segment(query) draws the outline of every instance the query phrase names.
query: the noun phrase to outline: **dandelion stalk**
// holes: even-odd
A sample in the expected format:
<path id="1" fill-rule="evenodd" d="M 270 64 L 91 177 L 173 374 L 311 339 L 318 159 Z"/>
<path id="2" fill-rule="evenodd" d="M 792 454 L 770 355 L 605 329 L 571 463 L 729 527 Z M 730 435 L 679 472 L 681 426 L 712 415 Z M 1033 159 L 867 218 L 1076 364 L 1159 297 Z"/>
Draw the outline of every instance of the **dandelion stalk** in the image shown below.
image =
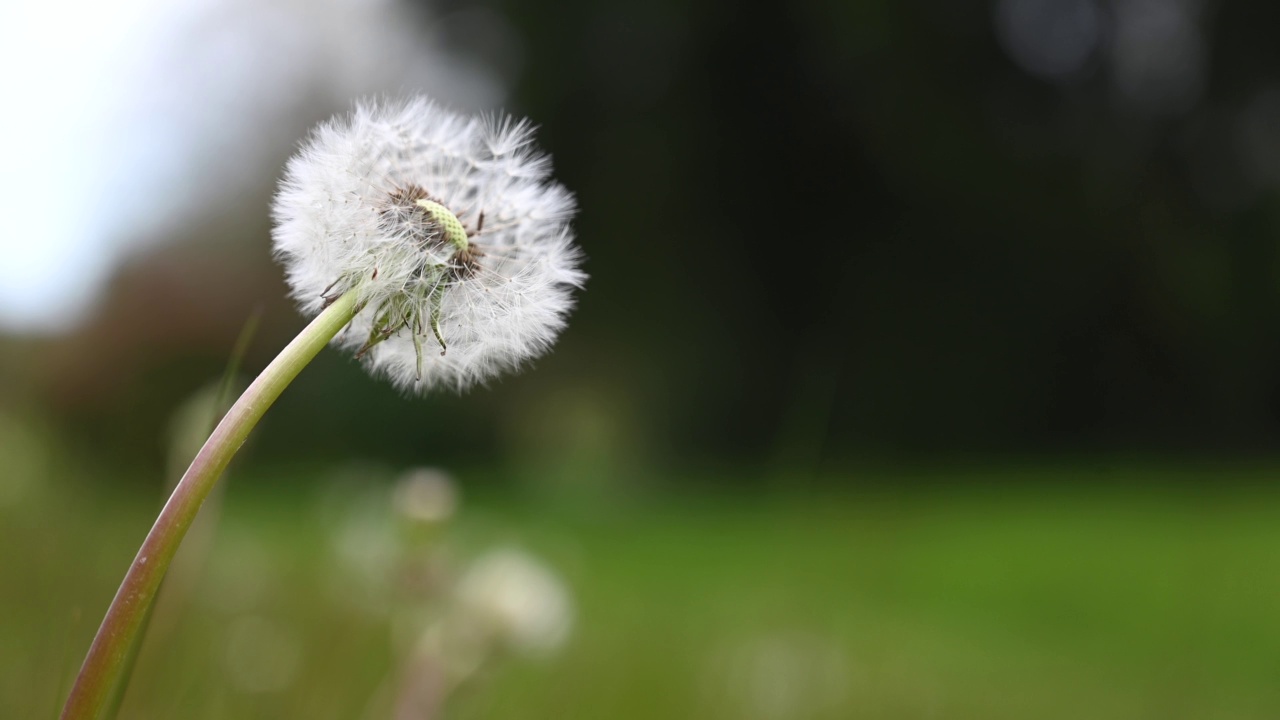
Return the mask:
<path id="1" fill-rule="evenodd" d="M 265 369 L 225 415 L 189 467 L 160 514 L 131 565 L 93 641 L 61 716 L 62 720 L 96 720 L 107 705 L 120 677 L 130 650 L 177 548 L 206 498 L 238 449 L 281 392 L 336 334 L 348 324 L 357 312 L 357 289 L 351 289 L 323 310 Z"/>
<path id="2" fill-rule="evenodd" d="M 170 467 L 174 459 L 184 459 L 189 455 L 191 442 L 200 437 L 206 437 L 211 434 L 220 419 L 229 408 L 235 378 L 261 319 L 262 307 L 258 306 L 248 318 L 235 342 L 216 394 L 209 405 L 206 419 L 194 430 L 199 436 L 191 438 L 181 437 L 174 440 L 172 450 L 175 457 L 170 459 Z M 157 606 L 163 597 L 165 584 L 163 580 L 135 635 L 121 667 L 115 687 L 105 712 L 101 716 L 103 720 L 115 720 L 123 703 L 133 670 L 149 631 Z M 181 478 L 174 467 L 172 481 L 167 484 L 166 490 L 171 490 Z M 203 400 L 203 395 L 198 395 L 198 399 Z M 206 516 L 205 523 L 211 519 Z"/>

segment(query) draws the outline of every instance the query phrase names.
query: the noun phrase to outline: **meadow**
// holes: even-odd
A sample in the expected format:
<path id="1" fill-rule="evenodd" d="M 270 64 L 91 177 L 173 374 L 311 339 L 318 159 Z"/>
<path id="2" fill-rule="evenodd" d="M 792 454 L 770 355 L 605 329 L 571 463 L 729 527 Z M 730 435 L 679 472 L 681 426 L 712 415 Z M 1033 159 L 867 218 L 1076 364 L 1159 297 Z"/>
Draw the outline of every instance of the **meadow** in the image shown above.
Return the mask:
<path id="1" fill-rule="evenodd" d="M 401 578 L 420 561 L 455 563 L 495 546 L 524 547 L 563 576 L 574 598 L 574 628 L 565 646 L 547 657 L 505 657 L 450 696 L 446 716 L 458 718 L 1270 718 L 1280 715 L 1280 613 L 1280 495 L 1256 489 L 1265 471 L 1122 471 L 1119 484 L 1082 471 L 993 469 L 987 482 L 940 472 L 926 481 L 852 477 L 845 492 L 712 490 L 584 497 L 496 489 L 483 474 L 462 478 L 464 502 L 449 525 L 421 534 L 396 521 L 385 484 L 294 469 L 235 472 L 204 553 L 165 589 L 182 598 L 159 607 L 121 718 L 377 718 L 412 638 L 405 637 L 434 612 Z M 53 718 L 100 616 L 156 509 L 157 497 L 139 490 L 111 492 L 68 481 L 38 489 L 0 511 L 0 718 Z"/>

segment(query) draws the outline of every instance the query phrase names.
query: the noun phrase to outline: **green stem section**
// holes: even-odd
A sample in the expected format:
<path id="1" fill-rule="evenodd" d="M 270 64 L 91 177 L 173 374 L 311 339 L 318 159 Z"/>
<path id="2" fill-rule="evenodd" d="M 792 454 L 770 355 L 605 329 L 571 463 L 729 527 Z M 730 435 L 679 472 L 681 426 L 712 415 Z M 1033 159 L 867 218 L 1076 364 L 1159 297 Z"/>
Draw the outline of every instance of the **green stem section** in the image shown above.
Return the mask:
<path id="1" fill-rule="evenodd" d="M 286 387 L 335 335 L 351 320 L 358 309 L 354 288 L 328 306 L 270 363 L 223 417 L 176 487 L 147 536 L 121 584 L 94 639 L 62 713 L 61 720 L 97 720 L 108 703 L 121 674 L 132 643 L 141 626 L 176 550 L 206 497 L 253 428 Z"/>

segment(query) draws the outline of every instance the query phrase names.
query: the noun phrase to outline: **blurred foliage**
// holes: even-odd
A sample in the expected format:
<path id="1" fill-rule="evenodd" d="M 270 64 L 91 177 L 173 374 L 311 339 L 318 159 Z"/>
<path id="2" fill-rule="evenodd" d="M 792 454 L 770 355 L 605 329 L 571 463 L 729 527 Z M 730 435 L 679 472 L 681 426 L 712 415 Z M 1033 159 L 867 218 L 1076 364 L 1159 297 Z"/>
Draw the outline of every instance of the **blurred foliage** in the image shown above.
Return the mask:
<path id="1" fill-rule="evenodd" d="M 482 9 L 455 2 L 425 3 L 424 38 L 482 12 L 506 19 L 503 47 L 450 39 L 450 50 L 491 62 L 513 82 L 513 111 L 534 117 L 561 179 L 582 201 L 578 227 L 592 278 L 562 342 L 530 372 L 468 394 L 407 402 L 342 358 L 324 355 L 283 399 L 254 440 L 262 458 L 373 456 L 400 462 L 501 462 L 581 485 L 633 476 L 638 466 L 760 464 L 829 476 L 855 458 L 964 453 L 1117 451 L 1225 454 L 1274 452 L 1280 433 L 1280 202 L 1280 116 L 1264 114 L 1280 62 L 1266 29 L 1280 21 L 1280 8 L 1263 3 L 1084 3 L 1113 25 L 1134 8 L 1192 13 L 1207 63 L 1193 103 L 1174 111 L 1144 111 L 1119 95 L 1114 55 L 1099 47 L 1072 77 L 1039 79 L 1002 49 L 995 18 L 1010 3 L 806 1 L 753 12 L 730 2 L 567 3 L 556 10 L 497 0 Z M 300 324 L 269 255 L 268 194 L 289 147 L 281 147 L 244 172 L 239 206 L 195 209 L 125 265 L 91 323 L 68 339 L 8 342 L 0 353 L 13 402 L 70 431 L 78 446 L 148 470 L 160 466 L 159 430 L 177 401 L 220 372 L 238 329 L 255 307 L 265 307 L 263 331 L 245 361 L 247 372 L 262 366 Z M 319 94 L 296 119 L 298 131 L 341 106 Z M 575 470 L 544 467 L 570 455 Z"/>
<path id="2" fill-rule="evenodd" d="M 611 346 L 649 360 L 630 379 L 648 390 L 684 448 L 757 451 L 788 437 L 787 419 L 821 415 L 813 430 L 829 458 L 860 450 L 1111 448 L 1274 449 L 1280 414 L 1280 214 L 1274 187 L 1251 178 L 1252 162 L 1280 161 L 1239 147 L 1239 124 L 1253 99 L 1273 88 L 1280 58 L 1259 28 L 1278 21 L 1276 7 L 1259 2 L 1201 7 L 1212 71 L 1200 104 L 1180 116 L 1147 117 L 1118 105 L 1102 57 L 1084 74 L 1058 86 L 1030 77 L 1002 53 L 991 25 L 998 3 L 816 1 L 744 13 L 731 3 L 577 4 L 553 19 L 517 3 L 508 4 L 529 37 L 531 61 L 521 90 L 584 208 L 581 225 L 598 279 L 585 298 L 578 328 L 616 336 Z"/>
<path id="3" fill-rule="evenodd" d="M 368 710 L 415 636 L 386 628 L 386 608 L 405 610 L 406 585 L 379 575 L 403 541 L 409 567 L 425 573 L 442 540 L 453 556 L 470 557 L 496 542 L 522 544 L 566 575 L 579 619 L 565 648 L 541 660 L 514 658 L 492 668 L 449 700 L 448 717 L 912 718 L 1269 718 L 1280 712 L 1272 665 L 1280 644 L 1273 599 L 1280 588 L 1280 500 L 1270 491 L 1239 490 L 1211 495 L 1188 488 L 1229 479 L 1240 489 L 1266 474 L 1217 471 L 1177 475 L 1136 468 L 1115 472 L 1111 489 L 1079 482 L 1093 471 L 974 469 L 969 477 L 930 475 L 928 489 L 739 497 L 686 493 L 649 501 L 576 508 L 510 492 L 469 497 L 450 531 L 427 552 L 385 522 L 364 522 L 387 494 L 376 482 L 334 484 L 335 475 L 301 472 L 289 492 L 274 491 L 266 476 L 236 477 L 207 561 L 179 623 L 166 626 L 145 648 L 121 718 L 381 718 Z M 152 496 L 79 488 L 85 483 L 59 478 L 40 497 L 0 508 L 0 717 L 49 717 L 154 508 Z M 1072 490 L 1013 491 L 1012 484 L 1047 480 Z M 1154 482 L 1167 488 L 1158 493 L 1125 490 Z"/>

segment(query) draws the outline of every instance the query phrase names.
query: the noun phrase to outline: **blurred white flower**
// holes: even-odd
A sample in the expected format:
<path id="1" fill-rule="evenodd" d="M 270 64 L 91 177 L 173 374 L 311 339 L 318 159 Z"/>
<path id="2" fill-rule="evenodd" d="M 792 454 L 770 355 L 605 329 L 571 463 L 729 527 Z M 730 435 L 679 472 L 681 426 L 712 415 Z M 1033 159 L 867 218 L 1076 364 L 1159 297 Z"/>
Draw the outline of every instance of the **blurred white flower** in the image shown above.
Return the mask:
<path id="1" fill-rule="evenodd" d="M 424 392 L 441 386 L 461 390 L 493 377 L 547 351 L 572 307 L 571 291 L 585 281 L 569 224 L 576 208 L 571 193 L 549 179 L 550 161 L 532 147 L 532 125 L 509 118 L 483 118 L 458 115 L 421 96 L 402 101 L 358 102 L 353 113 L 320 126 L 289 164 L 274 209 L 274 244 L 296 300 L 306 314 L 316 314 L 328 301 L 355 287 L 363 309 L 335 342 L 357 352 L 374 372 L 386 376 L 402 388 Z"/>
<path id="2" fill-rule="evenodd" d="M 570 594 L 559 577 L 536 558 L 518 549 L 505 548 L 490 552 L 474 561 L 460 579 L 456 590 L 461 612 L 480 626 L 491 641 L 531 655 L 545 655 L 555 651 L 567 640 L 573 621 L 573 610 Z"/>
<path id="3" fill-rule="evenodd" d="M 409 470 L 399 479 L 393 495 L 393 505 L 396 512 L 409 521 L 426 524 L 437 524 L 449 520 L 456 510 L 458 503 L 458 493 L 454 482 L 447 472 L 439 469 L 422 467 Z"/>

